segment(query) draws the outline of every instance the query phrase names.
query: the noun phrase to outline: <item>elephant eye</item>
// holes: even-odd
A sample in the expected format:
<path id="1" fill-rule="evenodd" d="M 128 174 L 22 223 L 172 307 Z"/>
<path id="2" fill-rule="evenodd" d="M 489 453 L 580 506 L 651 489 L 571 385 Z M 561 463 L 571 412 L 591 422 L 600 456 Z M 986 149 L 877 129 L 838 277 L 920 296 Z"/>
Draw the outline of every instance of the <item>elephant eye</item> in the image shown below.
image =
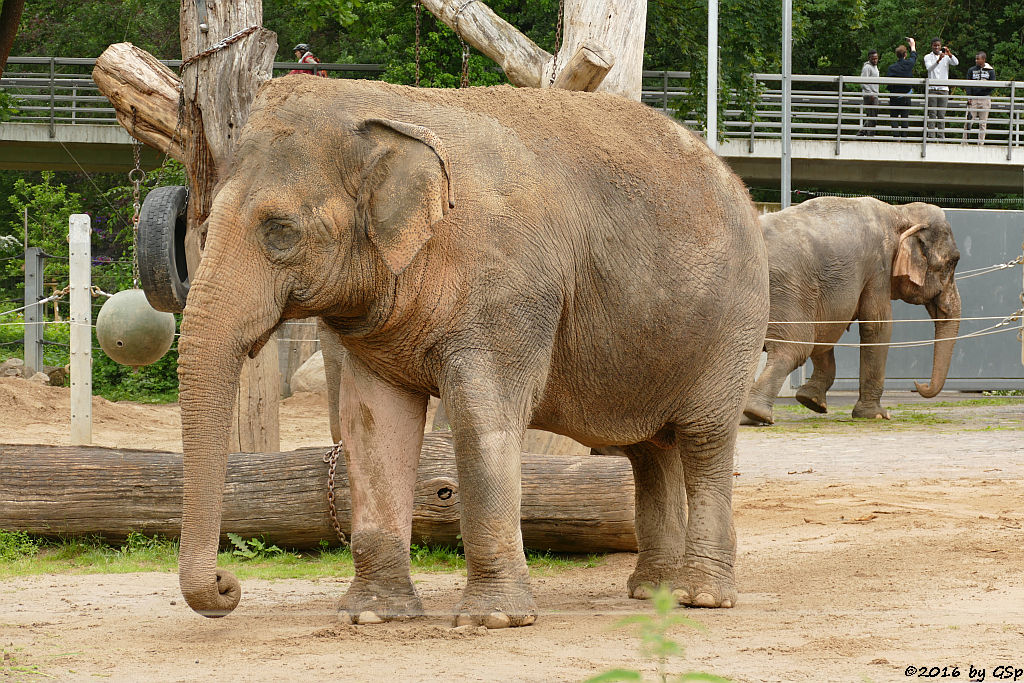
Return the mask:
<path id="1" fill-rule="evenodd" d="M 267 221 L 262 225 L 261 230 L 262 241 L 269 250 L 280 254 L 291 250 L 297 245 L 301 237 L 301 233 L 299 228 L 293 224 L 274 221 Z"/>

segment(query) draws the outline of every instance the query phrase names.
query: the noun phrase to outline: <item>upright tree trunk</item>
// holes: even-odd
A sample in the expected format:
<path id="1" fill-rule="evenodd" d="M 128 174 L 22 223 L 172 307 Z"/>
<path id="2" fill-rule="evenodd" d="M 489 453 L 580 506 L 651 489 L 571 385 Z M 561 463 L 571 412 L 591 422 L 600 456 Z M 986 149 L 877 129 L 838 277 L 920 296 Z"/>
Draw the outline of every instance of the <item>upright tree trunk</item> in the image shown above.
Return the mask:
<path id="1" fill-rule="evenodd" d="M 646 0 L 565 0 L 563 12 L 563 42 L 556 59 L 495 14 L 482 2 L 459 3 L 448 0 L 423 0 L 423 4 L 440 20 L 462 36 L 465 41 L 501 65 L 511 82 L 522 87 L 548 87 L 553 66 L 556 73 L 555 87 L 611 92 L 636 101 L 640 99 L 647 6 Z M 588 71 L 589 75 L 580 79 L 577 69 Z"/>
<path id="2" fill-rule="evenodd" d="M 26 0 L 2 0 L 2 8 L 0 8 L 0 77 L 3 72 L 15 38 Z"/>
<path id="3" fill-rule="evenodd" d="M 181 72 L 184 97 L 184 121 L 193 133 L 186 147 L 186 164 L 191 186 L 186 246 L 190 274 L 194 274 L 199 259 L 202 228 L 209 214 L 220 170 L 229 160 L 238 134 L 247 119 L 257 88 L 272 76 L 272 66 L 277 47 L 276 34 L 262 28 L 262 0 L 182 0 L 179 27 L 183 60 L 210 49 L 241 31 L 255 27 L 253 32 L 183 67 Z M 276 337 L 266 344 L 258 357 L 244 363 L 237 396 L 231 448 L 244 452 L 279 451 L 278 385 L 279 379 Z M 199 8 L 205 8 L 206 31 L 201 30 Z"/>

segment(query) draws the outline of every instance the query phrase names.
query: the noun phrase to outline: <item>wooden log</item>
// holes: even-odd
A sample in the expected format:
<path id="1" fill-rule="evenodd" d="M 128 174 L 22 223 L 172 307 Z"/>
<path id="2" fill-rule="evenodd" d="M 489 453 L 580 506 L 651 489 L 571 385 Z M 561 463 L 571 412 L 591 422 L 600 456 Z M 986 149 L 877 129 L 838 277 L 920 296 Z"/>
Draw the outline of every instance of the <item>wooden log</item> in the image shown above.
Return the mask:
<path id="1" fill-rule="evenodd" d="M 615 58 L 611 51 L 595 41 L 589 40 L 583 43 L 556 78 L 552 87 L 569 90 L 591 92 L 595 91 L 603 81 L 615 62 Z"/>
<path id="2" fill-rule="evenodd" d="M 0 445 L 0 529 L 47 535 L 97 535 L 118 543 L 131 531 L 176 539 L 181 524 L 182 454 L 141 450 L 33 445 Z M 570 552 L 635 551 L 633 480 L 628 460 L 612 456 L 549 456 L 522 454 L 522 533 L 526 548 Z M 235 532 L 246 538 L 262 536 L 284 548 L 316 548 L 322 540 L 337 545 L 326 502 L 327 466 L 322 460 L 327 447 L 279 453 L 234 453 L 229 459 L 221 534 Z M 457 546 L 461 505 L 450 433 L 425 435 L 416 485 L 412 539 L 414 543 Z M 336 472 L 337 517 L 344 532 L 349 533 L 351 512 L 343 457 Z"/>
<path id="3" fill-rule="evenodd" d="M 149 53 L 129 43 L 120 43 L 109 46 L 97 59 L 93 72 L 93 78 L 99 90 L 112 103 L 118 121 L 126 130 L 140 141 L 181 162 L 185 163 L 185 149 L 192 136 L 192 131 L 186 121 L 179 122 L 179 94 L 180 78 Z"/>

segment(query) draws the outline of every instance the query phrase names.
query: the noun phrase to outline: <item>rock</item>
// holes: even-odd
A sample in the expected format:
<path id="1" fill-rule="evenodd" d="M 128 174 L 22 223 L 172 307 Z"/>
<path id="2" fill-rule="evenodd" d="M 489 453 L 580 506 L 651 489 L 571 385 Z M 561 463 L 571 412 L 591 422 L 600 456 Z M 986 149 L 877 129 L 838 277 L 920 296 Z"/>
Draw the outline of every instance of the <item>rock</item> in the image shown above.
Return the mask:
<path id="1" fill-rule="evenodd" d="M 21 376 L 24 371 L 24 361 L 20 358 L 13 357 L 15 358 L 10 358 L 0 363 L 0 376 Z"/>
<path id="2" fill-rule="evenodd" d="M 326 392 L 326 382 L 324 372 L 324 362 L 322 352 L 318 350 L 298 368 L 292 376 L 290 382 L 290 387 L 293 393 L 300 392 L 314 392 L 321 393 Z"/>
<path id="3" fill-rule="evenodd" d="M 50 385 L 50 380 L 49 376 L 45 373 L 41 372 L 37 372 L 28 379 L 29 381 L 44 385 Z"/>
<path id="4" fill-rule="evenodd" d="M 70 373 L 70 364 L 62 367 L 54 367 L 46 366 L 45 371 L 49 378 L 49 384 L 52 386 L 66 386 Z"/>

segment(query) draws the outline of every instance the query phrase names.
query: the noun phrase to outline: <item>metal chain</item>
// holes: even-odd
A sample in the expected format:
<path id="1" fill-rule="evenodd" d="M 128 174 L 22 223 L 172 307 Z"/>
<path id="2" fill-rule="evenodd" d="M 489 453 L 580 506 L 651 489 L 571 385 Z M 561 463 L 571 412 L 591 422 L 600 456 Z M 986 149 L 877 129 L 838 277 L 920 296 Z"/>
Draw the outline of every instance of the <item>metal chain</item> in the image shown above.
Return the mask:
<path id="1" fill-rule="evenodd" d="M 421 67 L 420 58 L 421 50 L 421 24 L 422 4 L 422 0 L 416 0 L 415 5 L 415 82 L 415 86 L 420 87 Z"/>
<path id="2" fill-rule="evenodd" d="M 559 4 L 555 40 L 555 48 L 552 61 L 552 67 L 548 87 L 552 87 L 555 81 L 557 70 L 557 63 L 560 50 L 563 26 L 564 0 L 559 0 Z"/>
<path id="3" fill-rule="evenodd" d="M 137 109 L 132 105 L 132 144 L 134 163 L 134 168 L 128 172 L 128 178 L 132 185 L 133 212 L 132 223 L 132 266 L 133 288 L 137 289 L 139 285 L 138 242 L 138 230 L 141 206 L 141 184 L 147 175 L 141 167 L 141 148 L 142 144 L 138 139 L 136 133 L 136 125 Z"/>
<path id="4" fill-rule="evenodd" d="M 193 63 L 231 45 L 261 28 L 260 26 L 250 26 L 231 35 L 216 43 L 206 50 L 202 51 L 183 61 L 179 69 L 180 73 L 184 72 L 185 68 Z"/>
<path id="5" fill-rule="evenodd" d="M 332 449 L 323 456 L 323 462 L 329 465 L 328 476 L 327 498 L 330 518 L 334 529 L 337 536 L 343 545 L 348 545 L 347 538 L 342 530 L 336 514 L 335 495 L 335 477 L 337 462 L 339 457 L 344 451 L 343 443 L 340 440 Z"/>
<path id="6" fill-rule="evenodd" d="M 466 0 L 456 11 L 453 17 L 453 21 L 454 29 L 462 47 L 462 55 L 460 88 L 464 88 L 469 86 L 468 73 L 468 62 L 470 54 L 470 48 L 463 39 L 459 25 L 459 19 L 464 10 L 470 5 L 478 0 Z"/>

